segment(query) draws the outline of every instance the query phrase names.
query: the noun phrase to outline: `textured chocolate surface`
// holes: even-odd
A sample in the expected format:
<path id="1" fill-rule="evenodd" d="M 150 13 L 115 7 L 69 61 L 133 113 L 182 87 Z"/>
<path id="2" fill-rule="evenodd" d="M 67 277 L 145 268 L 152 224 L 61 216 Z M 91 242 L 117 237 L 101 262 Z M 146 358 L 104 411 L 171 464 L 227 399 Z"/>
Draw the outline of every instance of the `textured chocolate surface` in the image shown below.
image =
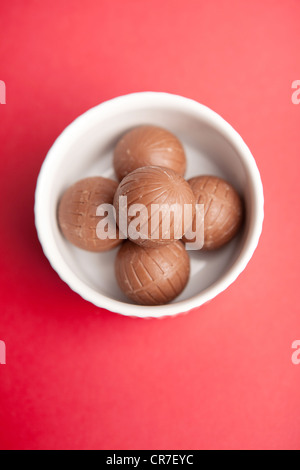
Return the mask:
<path id="1" fill-rule="evenodd" d="M 117 176 L 120 181 L 129 173 L 138 168 L 146 166 L 160 166 L 171 169 L 183 176 L 186 169 L 186 156 L 182 145 L 175 135 L 165 129 L 151 125 L 145 125 L 134 128 L 124 135 L 118 142 L 115 149 L 113 162 L 115 171 Z"/>
<path id="2" fill-rule="evenodd" d="M 168 303 L 179 295 L 183 290 L 188 282 L 190 271 L 190 266 L 189 257 L 181 240 L 168 245 L 146 249 L 127 240 L 121 247 L 118 252 L 115 262 L 116 279 L 121 289 L 129 299 L 141 305 L 160 305 Z"/>
<path id="3" fill-rule="evenodd" d="M 119 224 L 120 213 L 119 200 L 120 196 L 127 196 L 127 200 L 128 212 L 133 204 L 143 204 L 147 209 L 147 216 L 142 225 L 147 222 L 148 228 L 147 239 L 140 238 L 133 240 L 129 232 L 127 237 L 136 243 L 145 246 L 152 246 L 156 244 L 167 244 L 182 237 L 185 228 L 189 228 L 192 223 L 194 213 L 191 210 L 190 216 L 184 214 L 184 205 L 189 204 L 194 212 L 195 198 L 192 190 L 189 184 L 177 173 L 169 169 L 151 166 L 137 169 L 125 177 L 119 185 L 115 194 L 114 201 L 114 206 L 116 210 L 117 221 Z M 155 229 L 159 225 L 154 223 L 154 215 L 151 211 L 151 204 L 169 207 L 176 204 L 176 216 L 170 211 L 170 222 L 168 231 L 163 226 L 163 217 L 166 223 L 166 216 L 160 217 L 158 238 L 156 236 Z M 127 228 L 134 217 L 127 216 Z"/>
<path id="4" fill-rule="evenodd" d="M 188 181 L 195 195 L 197 204 L 204 204 L 204 244 L 203 249 L 210 250 L 216 249 L 222 246 L 231 240 L 237 233 L 241 227 L 243 219 L 243 205 L 241 199 L 235 189 L 226 181 L 218 177 L 205 175 L 192 178 Z"/>
<path id="5" fill-rule="evenodd" d="M 61 199 L 58 208 L 58 219 L 60 228 L 66 239 L 76 246 L 89 251 L 98 252 L 110 250 L 121 243 L 123 241 L 118 239 L 118 230 L 117 233 L 117 239 L 108 239 L 102 240 L 97 237 L 96 230 L 97 225 L 102 217 L 96 215 L 96 211 L 98 206 L 103 203 L 112 204 L 114 195 L 118 185 L 115 181 L 101 177 L 90 177 L 77 182 L 66 190 Z"/>

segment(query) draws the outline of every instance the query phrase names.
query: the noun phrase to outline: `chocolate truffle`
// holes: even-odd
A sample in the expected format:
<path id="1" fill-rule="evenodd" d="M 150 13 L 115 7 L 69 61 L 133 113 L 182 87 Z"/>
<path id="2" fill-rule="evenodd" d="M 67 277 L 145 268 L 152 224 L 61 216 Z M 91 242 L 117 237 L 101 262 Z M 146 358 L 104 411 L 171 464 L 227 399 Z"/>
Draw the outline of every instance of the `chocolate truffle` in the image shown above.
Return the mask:
<path id="1" fill-rule="evenodd" d="M 116 174 L 120 181 L 129 173 L 138 168 L 146 166 L 160 166 L 171 169 L 179 174 L 183 176 L 186 169 L 186 156 L 182 145 L 175 135 L 165 129 L 152 125 L 144 125 L 135 128 L 126 133 L 118 142 L 115 148 L 113 163 Z"/>
<path id="2" fill-rule="evenodd" d="M 195 197 L 189 184 L 177 173 L 169 169 L 153 166 L 137 168 L 124 178 L 117 188 L 114 198 L 114 206 L 116 210 L 116 216 L 120 231 L 123 235 L 139 245 L 150 246 L 161 244 L 167 244 L 181 238 L 186 231 L 191 227 L 194 215 L 195 205 Z"/>
<path id="3" fill-rule="evenodd" d="M 195 195 L 197 204 L 204 204 L 204 241 L 203 250 L 211 250 L 219 248 L 231 240 L 237 233 L 241 226 L 243 218 L 243 205 L 241 199 L 235 189 L 226 181 L 218 177 L 205 175 L 192 178 L 188 181 Z"/>
<path id="4" fill-rule="evenodd" d="M 119 250 L 115 262 L 115 271 L 117 281 L 121 289 L 129 299 L 141 305 L 160 305 L 168 303 L 180 294 L 185 287 L 189 279 L 190 267 L 189 257 L 181 241 L 177 241 L 172 244 L 150 248 L 145 248 L 137 245 L 127 240 Z"/>
<path id="5" fill-rule="evenodd" d="M 96 215 L 97 207 L 102 204 L 108 204 L 112 205 L 113 199 L 118 183 L 112 180 L 101 177 L 91 177 L 78 181 L 66 190 L 61 199 L 58 208 L 58 220 L 60 228 L 66 239 L 76 246 L 82 249 L 94 252 L 100 252 L 109 250 L 120 244 L 123 240 L 119 240 L 118 230 L 116 230 L 115 239 L 99 239 L 97 229 L 98 223 L 105 218 L 109 221 L 111 228 L 115 227 L 115 221 L 113 215 L 110 220 L 107 213 L 103 213 L 103 216 Z M 104 231 L 107 230 L 104 226 Z"/>

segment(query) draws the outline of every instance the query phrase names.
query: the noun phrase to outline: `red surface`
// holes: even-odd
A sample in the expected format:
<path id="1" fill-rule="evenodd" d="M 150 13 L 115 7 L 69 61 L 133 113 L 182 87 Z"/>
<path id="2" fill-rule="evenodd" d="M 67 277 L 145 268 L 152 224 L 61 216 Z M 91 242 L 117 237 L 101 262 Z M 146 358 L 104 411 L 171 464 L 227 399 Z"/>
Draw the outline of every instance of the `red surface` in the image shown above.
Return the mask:
<path id="1" fill-rule="evenodd" d="M 292 364 L 292 342 L 300 339 L 299 283 L 299 240 L 300 106 L 292 103 L 292 82 L 300 78 L 300 39 L 299 30 L 300 4 L 299 0 L 206 1 L 192 0 L 116 1 L 12 1 L 0 5 L 0 77 L 7 85 L 7 105 L 0 105 L 1 199 L 1 292 L 0 339 L 7 344 L 7 365 L 0 365 L 0 447 L 4 449 L 220 449 L 300 449 L 300 367 Z M 121 94 L 144 90 L 165 91 L 193 98 L 216 110 L 240 132 L 256 158 L 264 182 L 266 218 L 260 244 L 247 269 L 229 289 L 209 304 L 189 314 L 163 320 L 143 320 L 126 318 L 94 307 L 75 294 L 59 278 L 43 255 L 36 236 L 33 217 L 34 192 L 37 175 L 47 151 L 58 134 L 76 117 L 92 106 Z"/>

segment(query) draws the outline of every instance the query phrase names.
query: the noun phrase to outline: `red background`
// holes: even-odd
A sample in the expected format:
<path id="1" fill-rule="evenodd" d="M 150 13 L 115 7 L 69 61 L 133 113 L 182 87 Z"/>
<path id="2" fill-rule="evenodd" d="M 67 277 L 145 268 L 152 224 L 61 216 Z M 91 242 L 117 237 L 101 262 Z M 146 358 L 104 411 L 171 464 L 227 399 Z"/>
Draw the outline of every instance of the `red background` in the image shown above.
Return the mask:
<path id="1" fill-rule="evenodd" d="M 299 235 L 300 105 L 291 104 L 292 82 L 300 78 L 300 2 L 296 0 L 217 0 L 213 1 L 185 0 L 15 1 L 0 2 L 0 77 L 7 85 L 7 105 L 0 105 L 1 199 L 1 291 L 0 336 L 7 346 L 7 365 L 0 365 L 0 448 L 5 449 L 276 449 L 300 449 L 300 366 L 292 365 L 292 342 L 300 337 L 299 288 Z M 263 233 L 259 246 L 246 270 L 230 288 L 210 303 L 186 315 L 160 320 L 143 320 L 128 318 L 94 307 L 72 292 L 51 268 L 37 241 L 33 216 L 34 192 L 37 175 L 47 151 L 57 136 L 72 120 L 92 106 L 121 94 L 146 90 L 171 92 L 192 98 L 214 109 L 233 125 L 246 141 L 255 156 L 264 184 L 266 213 Z"/>

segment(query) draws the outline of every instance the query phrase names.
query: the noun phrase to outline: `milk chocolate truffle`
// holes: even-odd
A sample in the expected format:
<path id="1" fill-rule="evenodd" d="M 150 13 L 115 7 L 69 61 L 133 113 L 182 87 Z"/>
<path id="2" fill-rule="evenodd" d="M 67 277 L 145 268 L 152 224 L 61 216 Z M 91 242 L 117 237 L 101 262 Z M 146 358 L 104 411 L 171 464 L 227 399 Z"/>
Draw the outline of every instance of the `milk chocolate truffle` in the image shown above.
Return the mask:
<path id="1" fill-rule="evenodd" d="M 138 168 L 146 166 L 160 166 L 171 169 L 179 174 L 183 176 L 186 169 L 186 156 L 182 145 L 176 136 L 167 130 L 153 125 L 144 125 L 135 128 L 126 133 L 119 141 L 115 147 L 113 163 L 116 174 L 120 181 L 129 173 Z"/>
<path id="2" fill-rule="evenodd" d="M 195 197 L 189 184 L 177 173 L 172 170 L 155 166 L 149 166 L 136 169 L 125 177 L 119 185 L 114 196 L 114 206 L 116 210 L 116 216 L 120 231 L 123 235 L 139 245 L 150 246 L 161 244 L 167 244 L 181 238 L 186 231 L 191 227 L 193 221 L 195 205 Z"/>
<path id="3" fill-rule="evenodd" d="M 133 243 L 128 240 L 123 244 L 119 250 L 115 260 L 115 271 L 117 281 L 121 289 L 129 299 L 141 305 L 160 305 L 168 303 L 180 294 L 185 287 L 189 279 L 190 267 L 189 257 L 181 240 L 168 245 L 149 248 L 144 248 Z"/>
<path id="4" fill-rule="evenodd" d="M 243 216 L 243 205 L 241 199 L 235 189 L 226 181 L 218 177 L 205 175 L 192 178 L 188 181 L 195 195 L 197 204 L 204 204 L 204 242 L 203 249 L 208 250 L 216 249 L 222 246 L 231 240 L 237 233 L 241 227 Z"/>
<path id="5" fill-rule="evenodd" d="M 112 180 L 101 177 L 91 177 L 78 181 L 66 190 L 61 199 L 58 208 L 58 221 L 62 232 L 66 239 L 76 246 L 82 249 L 94 252 L 100 252 L 109 250 L 120 244 L 123 240 L 119 240 L 118 233 L 117 229 L 115 239 L 101 239 L 98 237 L 97 226 L 100 221 L 108 217 L 108 213 L 103 213 L 103 216 L 96 216 L 97 207 L 102 204 L 112 204 L 114 196 L 118 183 Z M 108 219 L 111 228 L 115 227 L 115 223 L 113 213 L 111 219 Z M 104 227 L 104 231 L 107 231 L 108 226 Z"/>

